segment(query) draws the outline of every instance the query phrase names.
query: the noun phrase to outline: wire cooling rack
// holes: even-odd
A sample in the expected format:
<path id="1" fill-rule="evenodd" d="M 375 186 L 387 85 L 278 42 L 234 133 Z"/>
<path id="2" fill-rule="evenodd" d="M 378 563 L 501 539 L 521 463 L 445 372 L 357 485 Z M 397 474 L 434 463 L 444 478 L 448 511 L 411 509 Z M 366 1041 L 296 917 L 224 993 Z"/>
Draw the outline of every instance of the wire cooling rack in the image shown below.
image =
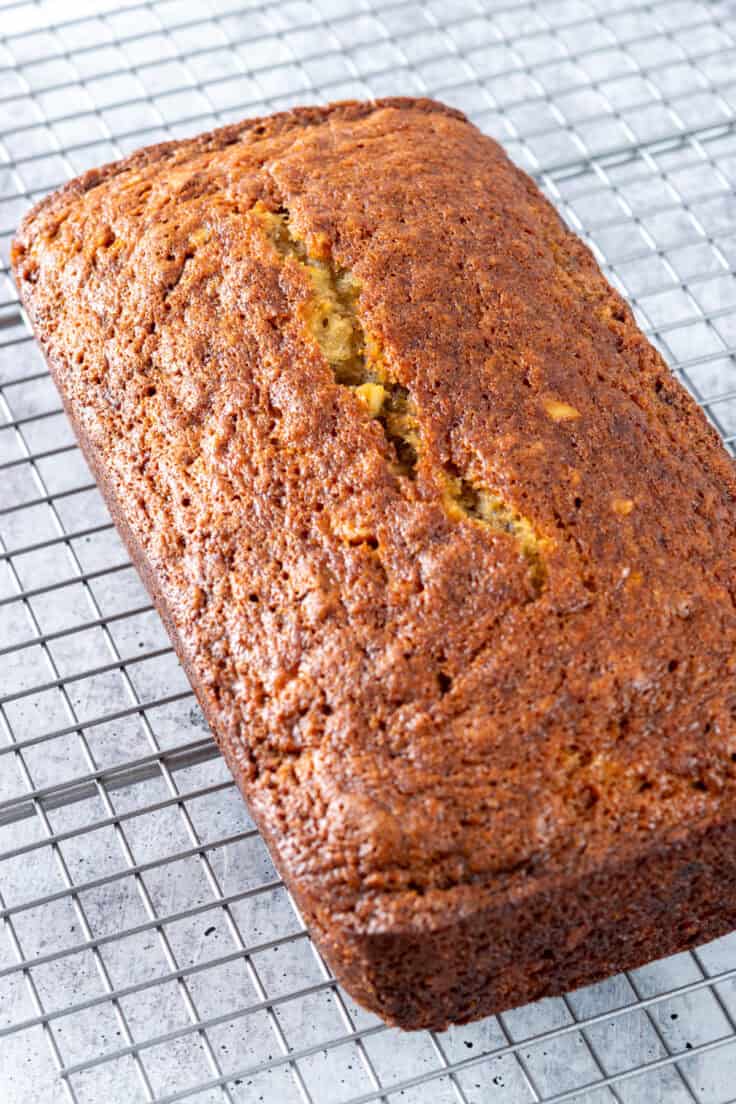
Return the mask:
<path id="1" fill-rule="evenodd" d="M 736 936 L 590 988 L 442 1034 L 400 1035 L 357 1008 L 330 978 L 243 807 L 75 444 L 21 311 L 7 270 L 10 235 L 29 202 L 70 176 L 147 143 L 300 102 L 400 93 L 432 94 L 462 108 L 536 177 L 572 226 L 591 243 L 608 274 L 634 304 L 640 322 L 731 446 L 736 440 L 736 202 L 736 12 L 731 4 L 670 0 L 437 1 L 433 2 L 306 0 L 271 5 L 222 1 L 42 3 L 0 3 L 0 924 L 0 1098 L 4 1104 L 190 1102 L 509 1104 L 574 1101 L 578 1104 L 725 1104 L 736 1100 Z"/>

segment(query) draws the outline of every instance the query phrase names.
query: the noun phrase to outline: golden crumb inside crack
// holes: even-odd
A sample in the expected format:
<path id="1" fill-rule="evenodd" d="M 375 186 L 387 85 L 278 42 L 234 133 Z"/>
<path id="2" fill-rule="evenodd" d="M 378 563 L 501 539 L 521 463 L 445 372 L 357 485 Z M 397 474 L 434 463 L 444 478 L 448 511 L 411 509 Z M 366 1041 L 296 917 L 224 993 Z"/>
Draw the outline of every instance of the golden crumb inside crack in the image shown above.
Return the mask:
<path id="1" fill-rule="evenodd" d="M 259 201 L 253 211 L 280 256 L 297 264 L 309 278 L 313 294 L 301 310 L 307 329 L 332 369 L 335 381 L 351 390 L 367 414 L 380 423 L 396 457 L 392 466 L 398 474 L 414 480 L 422 447 L 420 423 L 416 404 L 409 390 L 392 377 L 378 344 L 364 329 L 357 308 L 361 285 L 350 272 L 335 265 L 329 257 L 329 247 L 322 238 L 318 256 L 310 253 L 304 240 L 294 229 L 287 210 L 270 211 Z M 543 587 L 547 574 L 543 554 L 552 543 L 538 535 L 531 521 L 486 487 L 476 484 L 460 472 L 448 469 L 440 472 L 443 509 L 452 520 L 470 519 L 499 534 L 513 537 L 527 565 L 533 589 L 538 594 Z M 554 399 L 546 402 L 548 412 L 556 421 L 579 417 L 579 411 Z"/>
<path id="2" fill-rule="evenodd" d="M 303 316 L 308 330 L 329 363 L 336 382 L 350 389 L 370 416 L 379 421 L 389 442 L 393 445 L 396 459 L 393 465 L 398 474 L 414 479 L 420 450 L 420 441 L 416 407 L 407 389 L 391 377 L 377 343 L 365 331 L 357 312 L 360 284 L 351 273 L 336 266 L 331 261 L 310 254 L 303 239 L 297 235 L 286 211 L 273 212 L 256 203 L 254 210 L 279 254 L 294 261 L 308 276 L 314 293 L 303 309 Z M 322 241 L 320 253 L 328 252 Z"/>

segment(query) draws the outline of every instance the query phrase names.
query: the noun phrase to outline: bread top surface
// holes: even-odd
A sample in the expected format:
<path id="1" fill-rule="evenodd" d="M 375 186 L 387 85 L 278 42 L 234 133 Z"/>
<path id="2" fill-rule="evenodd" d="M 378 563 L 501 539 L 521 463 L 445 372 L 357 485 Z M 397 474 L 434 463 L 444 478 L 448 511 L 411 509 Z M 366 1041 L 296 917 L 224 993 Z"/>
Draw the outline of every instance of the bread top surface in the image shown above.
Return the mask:
<path id="1" fill-rule="evenodd" d="M 297 877 L 304 900 L 366 927 L 424 921 L 450 907 L 526 892 L 537 880 L 571 876 L 733 814 L 736 765 L 735 472 L 713 429 L 639 331 L 628 307 L 527 176 L 458 113 L 429 101 L 393 100 L 296 111 L 146 150 L 73 182 L 29 213 L 12 254 L 21 295 L 93 460 L 100 466 L 154 577 L 183 656 L 215 730 L 284 866 Z"/>

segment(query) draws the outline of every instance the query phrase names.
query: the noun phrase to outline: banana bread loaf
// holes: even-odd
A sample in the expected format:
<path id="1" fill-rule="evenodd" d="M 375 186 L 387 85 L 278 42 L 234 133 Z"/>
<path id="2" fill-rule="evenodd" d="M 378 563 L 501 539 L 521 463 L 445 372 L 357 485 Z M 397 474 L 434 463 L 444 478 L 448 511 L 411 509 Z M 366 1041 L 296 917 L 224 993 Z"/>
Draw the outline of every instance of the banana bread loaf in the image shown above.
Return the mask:
<path id="1" fill-rule="evenodd" d="M 636 326 L 631 311 L 529 178 L 459 113 L 432 101 L 397 99 L 291 111 L 151 148 L 81 177 L 40 203 L 23 221 L 11 254 L 20 293 L 89 463 L 164 621 L 223 753 L 321 950 L 338 977 L 361 1003 L 402 1028 L 440 1028 L 570 988 L 723 933 L 736 923 L 736 478 L 716 433 Z"/>

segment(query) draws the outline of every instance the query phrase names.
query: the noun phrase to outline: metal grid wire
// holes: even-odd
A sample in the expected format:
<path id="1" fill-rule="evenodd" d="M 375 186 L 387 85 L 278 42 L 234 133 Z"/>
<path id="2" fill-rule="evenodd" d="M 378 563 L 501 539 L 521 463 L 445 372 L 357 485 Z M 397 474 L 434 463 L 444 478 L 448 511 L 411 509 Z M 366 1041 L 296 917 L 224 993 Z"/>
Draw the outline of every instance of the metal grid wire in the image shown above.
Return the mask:
<path id="1" fill-rule="evenodd" d="M 591 1104 L 732 1104 L 736 1099 L 736 935 L 570 995 L 440 1034 L 400 1035 L 361 1010 L 335 985 L 307 934 L 214 748 L 199 711 L 75 444 L 7 273 L 10 236 L 28 203 L 73 174 L 151 142 L 297 103 L 401 93 L 433 94 L 463 109 L 535 176 L 573 227 L 592 244 L 607 273 L 636 307 L 637 318 L 731 446 L 736 442 L 736 202 L 736 11 L 732 4 L 684 0 L 432 0 L 300 0 L 274 5 L 223 0 L 105 0 L 101 3 L 0 2 L 0 928 L 0 1096 L 4 1102 L 300 1102 L 310 1104 L 535 1102 Z"/>

